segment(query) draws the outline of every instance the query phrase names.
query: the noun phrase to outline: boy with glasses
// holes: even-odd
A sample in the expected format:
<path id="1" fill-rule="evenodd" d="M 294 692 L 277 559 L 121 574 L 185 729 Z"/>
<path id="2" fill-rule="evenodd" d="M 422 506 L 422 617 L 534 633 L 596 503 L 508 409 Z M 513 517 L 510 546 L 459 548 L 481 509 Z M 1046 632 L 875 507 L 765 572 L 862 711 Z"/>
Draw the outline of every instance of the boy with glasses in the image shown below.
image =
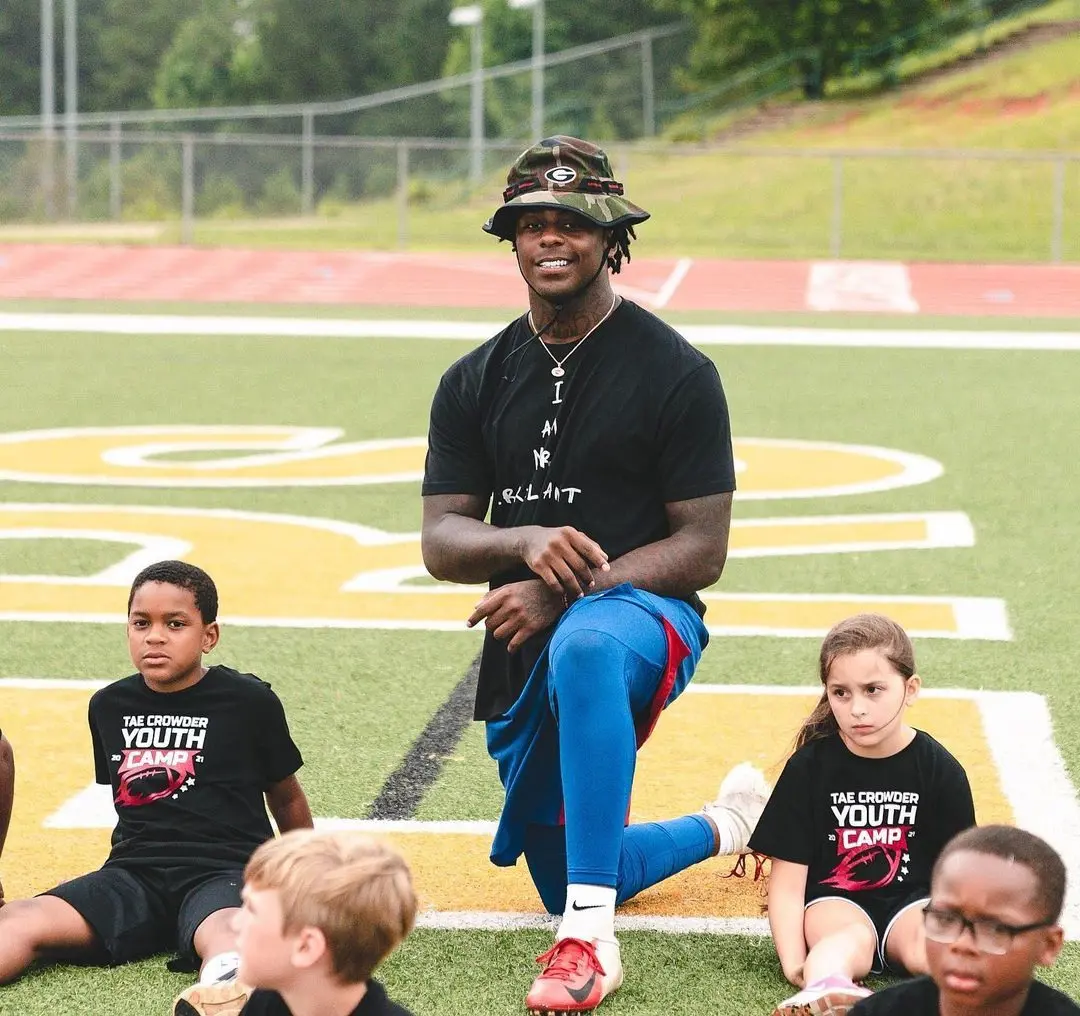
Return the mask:
<path id="1" fill-rule="evenodd" d="M 851 1016 L 1066 1016 L 1080 1013 L 1080 1007 L 1060 992 L 1032 978 L 1036 966 L 1050 966 L 1062 949 L 1064 933 L 1059 921 L 1065 896 L 1066 872 L 1062 859 L 1048 843 L 1027 831 L 1007 826 L 993 825 L 969 829 L 953 838 L 941 852 L 933 873 L 930 903 L 923 909 L 929 975 L 884 990 L 857 1003 L 850 1011 Z"/>

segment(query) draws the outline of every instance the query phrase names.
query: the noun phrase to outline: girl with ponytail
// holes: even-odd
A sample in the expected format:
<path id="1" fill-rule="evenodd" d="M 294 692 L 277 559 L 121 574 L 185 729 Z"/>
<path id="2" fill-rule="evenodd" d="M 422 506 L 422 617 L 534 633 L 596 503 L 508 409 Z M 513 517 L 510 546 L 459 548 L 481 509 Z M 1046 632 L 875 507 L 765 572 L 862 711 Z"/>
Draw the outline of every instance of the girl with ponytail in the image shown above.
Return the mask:
<path id="1" fill-rule="evenodd" d="M 911 642 L 901 625 L 879 614 L 861 614 L 840 622 L 827 633 L 820 650 L 819 675 L 823 688 L 821 698 L 798 732 L 793 755 L 786 764 L 748 846 L 752 851 L 771 857 L 768 918 L 784 975 L 800 991 L 777 1006 L 773 1016 L 810 1016 L 845 1012 L 870 991 L 854 983 L 872 972 L 927 972 L 922 910 L 929 898 L 930 874 L 941 848 L 955 834 L 975 824 L 970 786 L 963 768 L 937 740 L 905 723 L 904 714 L 922 687 Z"/>

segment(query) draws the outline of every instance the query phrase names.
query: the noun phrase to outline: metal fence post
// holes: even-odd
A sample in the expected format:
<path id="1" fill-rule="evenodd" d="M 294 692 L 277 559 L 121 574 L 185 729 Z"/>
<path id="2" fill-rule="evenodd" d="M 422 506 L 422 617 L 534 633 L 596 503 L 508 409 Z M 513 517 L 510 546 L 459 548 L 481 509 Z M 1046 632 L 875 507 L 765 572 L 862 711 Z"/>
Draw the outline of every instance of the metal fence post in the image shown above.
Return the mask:
<path id="1" fill-rule="evenodd" d="M 1063 158 L 1059 158 L 1054 165 L 1054 176 L 1051 241 L 1051 261 L 1056 264 L 1063 260 L 1064 235 L 1065 201 L 1066 164 Z"/>
<path id="2" fill-rule="evenodd" d="M 314 213 L 314 111 L 309 108 L 303 112 L 302 119 L 301 185 L 301 209 L 302 215 L 309 216 Z"/>
<path id="3" fill-rule="evenodd" d="M 120 119 L 115 119 L 112 123 L 110 133 L 110 184 L 109 195 L 110 215 L 113 220 L 120 221 L 122 214 L 122 149 L 121 145 L 122 131 L 122 125 Z"/>
<path id="4" fill-rule="evenodd" d="M 64 91 L 65 95 L 64 110 L 65 158 L 66 214 L 69 221 L 74 221 L 78 213 L 78 173 L 79 159 L 78 152 L 79 140 L 76 120 L 77 112 L 77 16 L 75 0 L 64 0 Z"/>
<path id="5" fill-rule="evenodd" d="M 402 250 L 407 249 L 409 240 L 408 232 L 409 226 L 409 149 L 407 143 L 403 141 L 399 141 L 396 147 L 397 161 L 397 203 L 398 235 L 397 240 L 398 248 Z"/>
<path id="6" fill-rule="evenodd" d="M 182 139 L 182 184 L 181 207 L 181 231 L 180 240 L 183 245 L 190 245 L 193 241 L 194 199 L 194 137 L 190 134 L 185 134 Z"/>
<path id="7" fill-rule="evenodd" d="M 831 228 L 830 253 L 833 260 L 839 260 L 841 256 L 843 235 L 844 161 L 844 156 L 833 156 L 832 163 L 833 200 Z"/>
<path id="8" fill-rule="evenodd" d="M 656 132 L 655 113 L 655 80 L 652 41 L 652 36 L 647 36 L 642 39 L 641 46 L 642 74 L 642 91 L 643 133 L 645 137 L 654 137 Z"/>
<path id="9" fill-rule="evenodd" d="M 54 5 L 53 0 L 43 0 L 41 7 L 41 82 L 41 128 L 43 145 L 40 182 L 44 214 L 47 220 L 54 220 L 56 211 L 55 196 L 55 79 Z"/>

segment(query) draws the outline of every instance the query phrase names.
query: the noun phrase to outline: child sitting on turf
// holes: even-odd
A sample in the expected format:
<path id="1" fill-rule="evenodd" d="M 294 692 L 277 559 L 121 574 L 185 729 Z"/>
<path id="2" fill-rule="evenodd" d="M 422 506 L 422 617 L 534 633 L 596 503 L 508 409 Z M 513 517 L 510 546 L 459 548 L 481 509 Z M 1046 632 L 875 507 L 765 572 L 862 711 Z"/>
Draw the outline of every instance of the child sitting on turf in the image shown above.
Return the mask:
<path id="1" fill-rule="evenodd" d="M 11 815 L 14 793 L 14 781 L 15 775 L 13 751 L 7 738 L 0 731 L 0 856 L 5 843 Z M 0 908 L 4 905 L 4 891 L 2 881 L 0 881 Z"/>
<path id="2" fill-rule="evenodd" d="M 239 906 L 243 868 L 256 847 L 272 835 L 267 805 L 282 831 L 313 825 L 307 801 L 295 775 L 303 761 L 290 736 L 282 705 L 267 683 L 220 665 L 206 669 L 201 659 L 218 643 L 217 591 L 209 575 L 189 563 L 168 561 L 148 566 L 135 579 L 129 595 L 127 631 L 129 654 L 138 672 L 97 691 L 90 700 L 89 717 L 97 783 L 110 784 L 117 817 L 110 854 L 101 869 L 63 883 L 32 900 L 8 903 L 0 912 L 0 984 L 13 980 L 38 957 L 58 955 L 104 965 L 122 963 L 169 949 L 177 949 L 190 970 L 200 965 L 225 977 L 236 970 L 235 935 L 229 920 Z"/>
<path id="3" fill-rule="evenodd" d="M 174 1016 L 376 1016 L 411 1016 L 406 1010 L 390 1001 L 381 985 L 371 977 L 378 964 L 411 932 L 417 908 L 409 871 L 402 857 L 383 843 L 354 831 L 323 832 L 294 832 L 261 846 L 253 855 L 244 874 L 243 908 L 236 918 L 240 962 L 238 983 L 187 989 L 174 1004 Z M 256 988 L 245 1003 L 245 982 Z"/>
<path id="4" fill-rule="evenodd" d="M 1058 923 L 1065 895 L 1066 870 L 1062 859 L 1049 844 L 1027 831 L 998 824 L 961 832 L 945 846 L 934 868 L 930 902 L 923 911 L 930 974 L 887 989 L 855 1005 L 850 1016 L 1067 1016 L 1080 1013 L 1080 1007 L 1060 992 L 1032 978 L 1035 966 L 1051 966 L 1063 947 L 1063 930 Z"/>
<path id="5" fill-rule="evenodd" d="M 914 702 L 920 688 L 911 641 L 900 626 L 882 615 L 861 614 L 838 623 L 827 634 L 820 650 L 819 673 L 825 692 L 797 736 L 796 749 L 784 769 L 749 842 L 751 851 L 772 857 L 768 896 L 769 921 L 784 976 L 801 991 L 778 1005 L 773 1016 L 807 1016 L 842 1013 L 870 992 L 854 982 L 886 967 L 919 974 L 928 970 L 921 911 L 929 895 L 931 870 L 946 841 L 975 822 L 971 791 L 964 769 L 934 738 L 905 724 L 902 713 Z"/>

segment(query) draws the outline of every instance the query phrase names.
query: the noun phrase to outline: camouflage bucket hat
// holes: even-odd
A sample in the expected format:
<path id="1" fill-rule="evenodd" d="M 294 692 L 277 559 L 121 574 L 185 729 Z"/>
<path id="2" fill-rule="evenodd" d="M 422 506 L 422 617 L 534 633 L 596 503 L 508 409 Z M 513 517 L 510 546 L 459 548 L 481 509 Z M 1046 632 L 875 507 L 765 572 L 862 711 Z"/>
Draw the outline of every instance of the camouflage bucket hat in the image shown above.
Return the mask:
<path id="1" fill-rule="evenodd" d="M 503 239 L 514 240 L 517 217 L 528 208 L 568 208 L 600 227 L 609 228 L 640 223 L 649 218 L 649 213 L 625 199 L 623 185 L 614 179 L 609 160 L 605 152 L 594 144 L 569 136 L 555 136 L 541 141 L 524 152 L 510 169 L 503 195 L 504 204 L 482 226 L 485 231 Z"/>

